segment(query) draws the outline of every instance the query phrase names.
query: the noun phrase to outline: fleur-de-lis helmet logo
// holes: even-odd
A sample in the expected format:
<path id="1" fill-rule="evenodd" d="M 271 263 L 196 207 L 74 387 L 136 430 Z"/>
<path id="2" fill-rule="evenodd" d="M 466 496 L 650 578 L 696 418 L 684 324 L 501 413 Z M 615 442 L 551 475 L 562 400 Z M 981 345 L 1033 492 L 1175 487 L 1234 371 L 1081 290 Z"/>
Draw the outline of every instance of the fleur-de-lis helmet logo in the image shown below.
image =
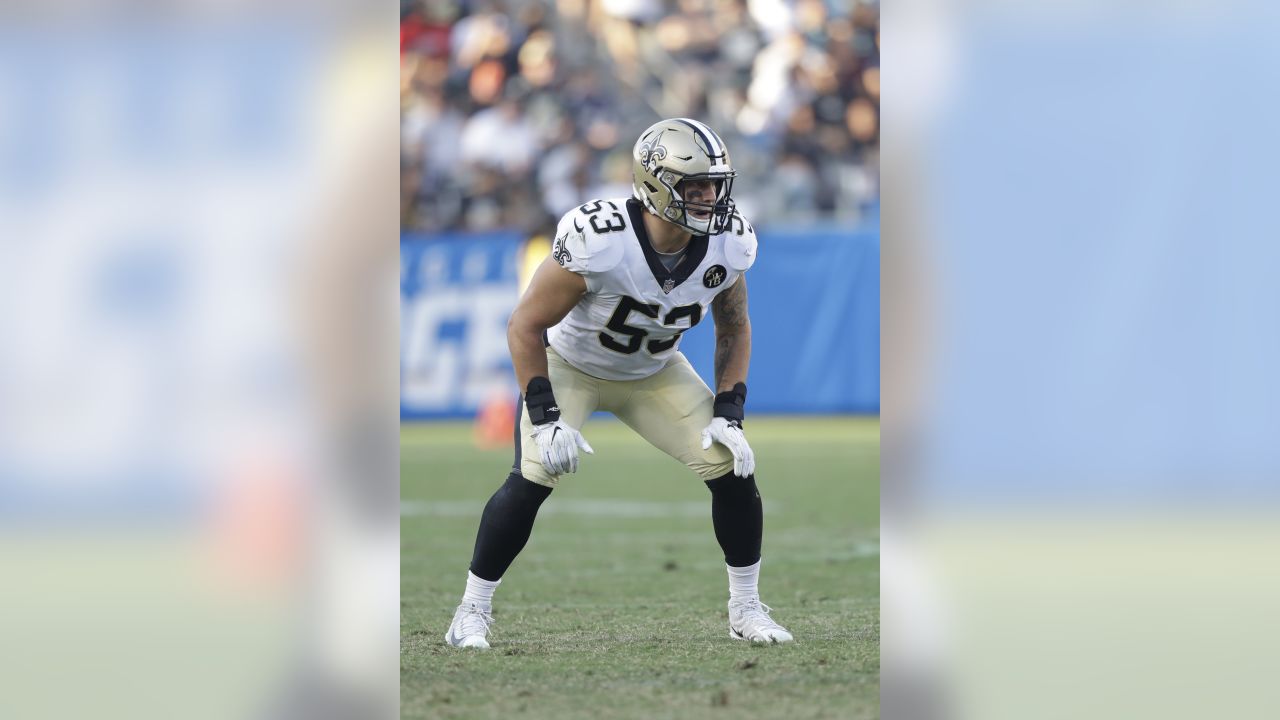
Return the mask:
<path id="1" fill-rule="evenodd" d="M 651 173 L 655 172 L 660 162 L 666 158 L 668 154 L 667 149 L 659 143 L 665 131 L 661 131 L 651 140 L 641 143 L 639 155 L 641 164 Z"/>

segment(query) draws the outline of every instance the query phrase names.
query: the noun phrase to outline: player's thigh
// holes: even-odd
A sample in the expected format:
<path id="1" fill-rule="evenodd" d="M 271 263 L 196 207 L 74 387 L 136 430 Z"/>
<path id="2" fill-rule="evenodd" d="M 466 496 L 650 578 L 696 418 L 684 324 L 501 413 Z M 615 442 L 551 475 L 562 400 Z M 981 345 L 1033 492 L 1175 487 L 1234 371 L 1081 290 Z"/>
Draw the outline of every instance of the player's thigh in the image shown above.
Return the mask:
<path id="1" fill-rule="evenodd" d="M 548 375 L 561 415 L 561 421 L 580 430 L 586 420 L 597 407 L 599 395 L 598 380 L 572 367 L 552 349 L 548 347 Z M 533 426 L 521 403 L 518 436 L 520 443 L 516 466 L 524 477 L 533 482 L 551 487 L 556 487 L 557 478 L 546 471 L 542 465 L 539 448 L 533 437 Z"/>
<path id="2" fill-rule="evenodd" d="M 625 404 L 615 410 L 615 415 L 652 444 L 683 463 L 704 480 L 720 477 L 733 470 L 733 458 L 727 449 L 715 442 L 707 451 L 701 447 L 701 432 L 712 420 L 714 395 L 684 357 L 679 354 L 665 369 L 637 385 Z"/>

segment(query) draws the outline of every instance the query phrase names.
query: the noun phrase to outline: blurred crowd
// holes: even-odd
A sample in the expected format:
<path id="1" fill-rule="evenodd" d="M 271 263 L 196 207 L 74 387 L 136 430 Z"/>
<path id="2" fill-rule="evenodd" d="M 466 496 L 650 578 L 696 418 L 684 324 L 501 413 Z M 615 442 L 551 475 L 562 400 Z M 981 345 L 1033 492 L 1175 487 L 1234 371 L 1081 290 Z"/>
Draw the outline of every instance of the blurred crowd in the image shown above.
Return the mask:
<path id="1" fill-rule="evenodd" d="M 641 130 L 661 117 L 684 116 L 706 121 L 724 137 L 739 175 L 734 194 L 739 206 L 757 225 L 823 220 L 853 223 L 878 212 L 879 92 L 879 0 L 401 0 L 401 97 L 402 227 L 430 231 L 513 228 L 536 232 L 588 198 L 630 196 L 631 147 Z"/>

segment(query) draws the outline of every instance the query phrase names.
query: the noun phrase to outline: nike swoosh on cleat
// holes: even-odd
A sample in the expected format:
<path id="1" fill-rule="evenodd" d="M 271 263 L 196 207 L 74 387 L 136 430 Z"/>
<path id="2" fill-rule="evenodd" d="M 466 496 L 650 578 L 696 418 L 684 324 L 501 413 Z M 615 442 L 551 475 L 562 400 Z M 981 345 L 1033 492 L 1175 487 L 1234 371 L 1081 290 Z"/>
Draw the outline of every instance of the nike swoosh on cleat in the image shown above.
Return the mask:
<path id="1" fill-rule="evenodd" d="M 758 640 L 748 637 L 742 632 L 730 627 L 731 634 L 734 638 L 756 643 L 777 644 L 777 640 L 773 637 L 769 635 L 765 635 L 762 639 Z"/>

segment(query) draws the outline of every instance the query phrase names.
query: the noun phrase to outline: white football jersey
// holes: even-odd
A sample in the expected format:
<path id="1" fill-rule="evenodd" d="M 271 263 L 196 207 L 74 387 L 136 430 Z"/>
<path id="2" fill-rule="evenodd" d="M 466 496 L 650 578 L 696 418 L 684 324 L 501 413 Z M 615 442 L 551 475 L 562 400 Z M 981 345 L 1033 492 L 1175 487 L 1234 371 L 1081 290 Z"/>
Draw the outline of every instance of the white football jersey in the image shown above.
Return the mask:
<path id="1" fill-rule="evenodd" d="M 733 285 L 755 260 L 757 241 L 753 227 L 736 212 L 725 232 L 712 236 L 693 236 L 681 261 L 669 272 L 651 246 L 642 220 L 643 206 L 633 198 L 591 201 L 566 214 L 558 225 L 552 257 L 565 268 L 585 277 L 588 292 L 563 320 L 548 331 L 548 342 L 569 364 L 594 377 L 612 380 L 643 379 L 662 369 L 677 352 L 682 333 L 710 316 L 710 305 L 715 296 Z"/>

